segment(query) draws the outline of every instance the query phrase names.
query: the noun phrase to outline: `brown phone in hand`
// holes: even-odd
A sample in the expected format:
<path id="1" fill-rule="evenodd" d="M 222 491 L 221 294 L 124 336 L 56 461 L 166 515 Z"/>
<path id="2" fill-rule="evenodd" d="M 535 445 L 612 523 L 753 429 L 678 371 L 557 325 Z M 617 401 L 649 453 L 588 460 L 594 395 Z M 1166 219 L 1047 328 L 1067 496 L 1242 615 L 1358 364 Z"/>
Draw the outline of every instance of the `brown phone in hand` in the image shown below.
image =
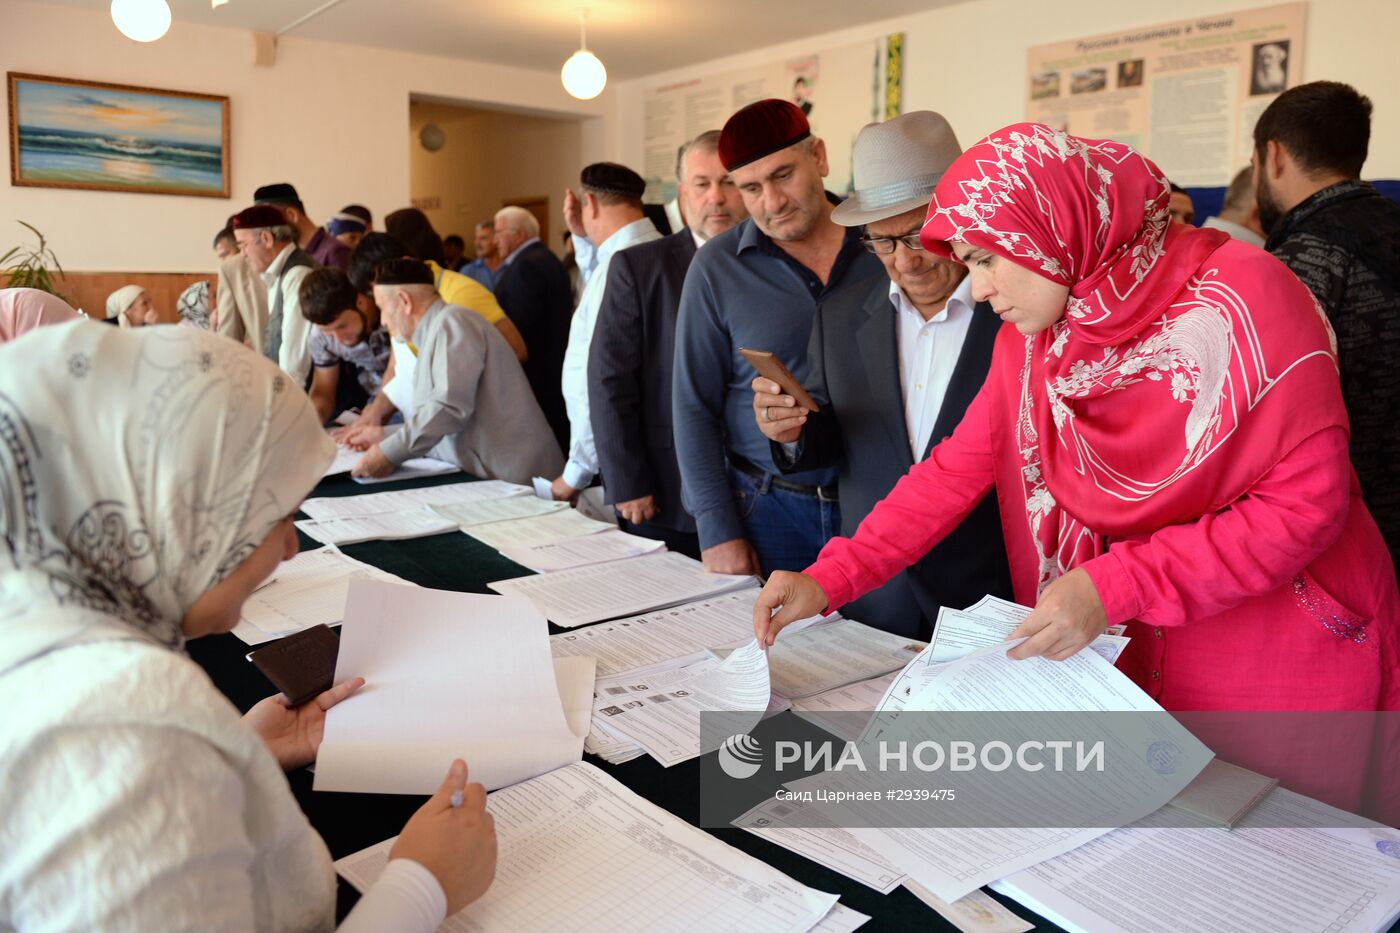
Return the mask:
<path id="1" fill-rule="evenodd" d="M 739 348 L 739 352 L 754 368 L 760 375 L 777 383 L 785 394 L 792 396 L 799 406 L 811 412 L 821 411 L 819 406 L 777 357 L 769 351 Z"/>

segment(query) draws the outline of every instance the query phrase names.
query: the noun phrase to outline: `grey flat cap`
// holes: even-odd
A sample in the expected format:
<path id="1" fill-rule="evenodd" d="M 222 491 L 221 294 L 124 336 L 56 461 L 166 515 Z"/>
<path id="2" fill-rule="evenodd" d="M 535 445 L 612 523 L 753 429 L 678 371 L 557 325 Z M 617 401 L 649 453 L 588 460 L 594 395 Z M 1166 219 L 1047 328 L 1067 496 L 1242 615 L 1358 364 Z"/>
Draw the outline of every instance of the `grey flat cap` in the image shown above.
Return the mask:
<path id="1" fill-rule="evenodd" d="M 857 226 L 885 219 L 928 204 L 938 181 L 962 152 L 953 130 L 943 115 L 929 111 L 914 111 L 881 123 L 871 123 L 861 129 L 853 145 L 852 164 L 855 192 L 833 210 L 832 221 L 843 226 Z"/>

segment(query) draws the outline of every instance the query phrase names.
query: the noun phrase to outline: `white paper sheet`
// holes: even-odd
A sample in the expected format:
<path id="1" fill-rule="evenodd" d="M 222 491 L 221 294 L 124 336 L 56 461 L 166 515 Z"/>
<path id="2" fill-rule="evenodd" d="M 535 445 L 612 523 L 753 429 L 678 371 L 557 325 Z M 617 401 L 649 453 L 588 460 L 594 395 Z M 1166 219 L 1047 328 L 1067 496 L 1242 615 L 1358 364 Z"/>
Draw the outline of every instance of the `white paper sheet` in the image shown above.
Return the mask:
<path id="1" fill-rule="evenodd" d="M 462 472 L 456 464 L 434 458 L 411 458 L 398 465 L 392 473 L 382 477 L 357 477 L 353 480 L 360 485 L 370 485 L 403 480 L 445 475 Z"/>
<path id="2" fill-rule="evenodd" d="M 701 712 L 706 710 L 736 713 L 731 733 L 747 732 L 770 709 L 772 697 L 766 654 L 752 637 L 748 644 L 732 652 L 724 661 L 705 659 L 676 670 L 654 672 L 644 675 L 635 672 L 597 680 L 594 717 L 599 723 L 637 743 L 666 768 L 697 757 L 711 749 L 702 747 Z"/>
<path id="3" fill-rule="evenodd" d="M 801 809 L 802 804 L 769 798 L 732 821 L 733 825 L 811 860 L 824 867 L 884 894 L 890 893 L 906 878 L 905 874 L 874 850 L 843 829 L 834 827 L 791 826 L 788 821 Z"/>
<path id="4" fill-rule="evenodd" d="M 981 889 L 974 891 L 951 903 L 938 897 L 930 891 L 910 879 L 905 879 L 904 886 L 917 897 L 963 933 L 1023 933 L 1034 929 L 1034 925 L 1016 915 Z"/>
<path id="5" fill-rule="evenodd" d="M 1159 812 L 1059 857 L 1007 877 L 992 887 L 1068 930 L 1113 933 L 1170 929 L 1182 933 L 1274 933 L 1281 930 L 1346 933 L 1387 929 L 1400 915 L 1400 858 L 1343 831 L 1315 828 L 1338 820 L 1338 810 L 1278 787 L 1233 829 L 1180 827 L 1180 811 Z M 1400 852 L 1400 831 L 1379 827 L 1376 833 Z M 1161 827 L 1164 818 L 1178 825 Z"/>
<path id="6" fill-rule="evenodd" d="M 674 552 L 662 552 L 628 560 L 490 583 L 489 587 L 495 592 L 526 597 L 552 622 L 566 628 L 661 608 L 755 586 L 758 582 L 751 576 L 707 573 L 700 562 Z"/>
<path id="7" fill-rule="evenodd" d="M 816 926 L 812 927 L 810 933 L 851 933 L 862 926 L 872 918 L 837 902 L 828 913 Z"/>
<path id="8" fill-rule="evenodd" d="M 935 664 L 960 659 L 975 649 L 1003 642 L 1019 625 L 1029 610 L 1025 611 L 1021 619 L 1014 618 L 1012 613 L 1004 613 L 1007 618 L 998 618 L 945 608 L 940 608 L 933 634 L 930 662 Z M 1086 647 L 1098 654 L 1110 663 L 1115 663 L 1131 639 L 1118 635 L 1102 634 Z M 1004 604 L 1020 609 L 1016 604 Z"/>
<path id="9" fill-rule="evenodd" d="M 317 764 L 314 789 L 382 793 L 431 794 L 455 757 L 467 759 L 473 779 L 493 790 L 580 760 L 587 723 L 577 711 L 592 704 L 592 666 L 585 677 L 574 659 L 562 659 L 559 671 L 549 653 L 545 620 L 523 600 L 356 581 L 350 588 L 336 671 L 337 682 L 356 676 L 366 677 L 366 686 L 328 712 Z M 561 704 L 561 686 L 570 694 Z"/>
<path id="10" fill-rule="evenodd" d="M 758 590 L 746 589 L 716 597 L 615 620 L 550 636 L 551 650 L 556 657 L 579 655 L 597 657 L 599 677 L 632 671 L 714 648 L 737 647 L 753 639 L 752 610 Z"/>
<path id="11" fill-rule="evenodd" d="M 805 933 L 824 919 L 836 904 L 836 897 L 807 887 L 646 801 L 591 765 L 579 763 L 489 795 L 488 801 L 499 839 L 496 878 L 486 894 L 438 928 L 446 933 L 490 933 L 494 931 L 555 933 L 560 930 L 647 930 L 656 933 L 704 931 L 743 933 Z M 335 862 L 337 871 L 359 890 L 366 890 L 384 869 L 392 839 Z"/>
<path id="12" fill-rule="evenodd" d="M 399 512 L 323 520 L 299 520 L 294 522 L 295 526 L 312 538 L 324 544 L 345 545 L 371 540 L 400 540 L 446 533 L 457 530 L 455 525 L 425 507 Z"/>
<path id="13" fill-rule="evenodd" d="M 344 616 L 348 586 L 352 579 L 376 579 L 394 583 L 407 584 L 398 577 L 347 556 L 329 546 L 302 552 L 279 566 L 274 579 L 254 592 L 244 603 L 241 620 L 232 632 L 247 644 L 256 645 L 320 624 L 338 624 Z"/>
<path id="14" fill-rule="evenodd" d="M 617 530 L 607 530 L 598 534 L 577 536 L 543 544 L 527 547 L 510 546 L 499 549 L 501 554 L 521 565 L 538 572 L 551 572 L 634 557 L 666 549 L 664 542 L 631 534 Z"/>
<path id="15" fill-rule="evenodd" d="M 308 499 L 302 504 L 301 511 L 313 520 L 322 520 L 399 512 L 434 505 L 487 500 L 529 494 L 529 487 L 498 480 L 455 483 L 436 486 L 339 497 L 320 497 Z"/>
<path id="16" fill-rule="evenodd" d="M 795 714 L 840 738 L 855 742 L 864 730 L 864 726 L 898 674 L 892 673 L 844 686 L 813 696 L 793 701 L 791 709 Z"/>
<path id="17" fill-rule="evenodd" d="M 498 549 L 515 546 L 530 546 L 613 530 L 616 526 L 590 519 L 573 509 L 566 509 L 533 517 L 488 523 L 462 529 L 464 533 L 491 547 Z"/>
<path id="18" fill-rule="evenodd" d="M 464 529 L 476 525 L 542 515 L 568 509 L 568 503 L 542 500 L 529 496 L 515 496 L 478 501 L 435 505 L 434 511 Z"/>
<path id="19" fill-rule="evenodd" d="M 327 477 L 350 472 L 357 463 L 364 453 L 341 445 L 337 445 L 337 451 L 334 459 L 322 476 Z"/>
<path id="20" fill-rule="evenodd" d="M 539 499 L 553 501 L 552 485 L 552 481 L 547 478 L 535 475 L 532 479 L 533 494 Z"/>
<path id="21" fill-rule="evenodd" d="M 886 696 L 891 708 L 951 712 L 1040 712 L 1043 721 L 1060 711 L 1161 713 L 1161 708 L 1097 653 L 1085 650 L 1060 663 L 1041 658 L 1013 661 L 1006 654 L 1018 641 L 977 649 L 961 660 L 926 667 L 912 696 Z M 873 816 L 851 833 L 880 851 L 917 882 L 949 902 L 1010 873 L 1060 855 L 1107 832 L 1110 828 L 875 828 L 882 820 Z M 1173 744 L 1178 756 L 1172 771 L 1152 769 L 1149 755 L 1125 756 L 1114 764 L 1119 781 L 1095 784 L 1095 799 L 1144 814 L 1166 803 L 1197 775 L 1214 755 L 1169 716 L 1151 719 L 1102 718 L 1099 722 L 1106 734 L 1122 732 L 1122 741 L 1134 744 L 1152 739 Z M 891 740 L 918 741 L 905 726 L 920 720 L 889 718 L 884 708 L 872 720 L 861 740 L 873 742 L 883 736 Z M 1015 826 L 1022 801 L 1006 801 L 999 818 Z M 976 780 L 969 772 L 947 774 L 946 786 L 955 790 L 960 781 Z M 1074 734 L 1073 712 L 1065 714 L 1064 734 Z M 1044 818 L 1028 811 L 1023 826 Z M 894 686 L 908 677 L 902 671 Z M 1087 784 L 1073 789 L 1088 793 Z M 1143 737 L 1149 727 L 1155 735 Z"/>
<path id="22" fill-rule="evenodd" d="M 823 624 L 812 624 L 800 630 L 786 629 L 768 650 L 774 692 L 792 700 L 814 696 L 848 684 L 863 681 L 901 669 L 925 647 L 925 643 L 879 630 L 853 620 L 843 618 Z"/>

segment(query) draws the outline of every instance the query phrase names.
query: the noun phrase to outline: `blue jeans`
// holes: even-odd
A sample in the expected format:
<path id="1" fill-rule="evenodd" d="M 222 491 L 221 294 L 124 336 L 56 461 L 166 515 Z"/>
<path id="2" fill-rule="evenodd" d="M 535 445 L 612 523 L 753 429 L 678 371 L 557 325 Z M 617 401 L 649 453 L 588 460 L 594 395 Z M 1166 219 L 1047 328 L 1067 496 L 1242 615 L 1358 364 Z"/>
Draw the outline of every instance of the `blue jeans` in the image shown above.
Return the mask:
<path id="1" fill-rule="evenodd" d="M 756 550 L 762 574 L 766 576 L 775 570 L 803 571 L 814 562 L 819 551 L 840 527 L 839 503 L 771 486 L 771 475 L 759 480 L 730 467 L 728 471 L 731 487 L 748 540 Z"/>

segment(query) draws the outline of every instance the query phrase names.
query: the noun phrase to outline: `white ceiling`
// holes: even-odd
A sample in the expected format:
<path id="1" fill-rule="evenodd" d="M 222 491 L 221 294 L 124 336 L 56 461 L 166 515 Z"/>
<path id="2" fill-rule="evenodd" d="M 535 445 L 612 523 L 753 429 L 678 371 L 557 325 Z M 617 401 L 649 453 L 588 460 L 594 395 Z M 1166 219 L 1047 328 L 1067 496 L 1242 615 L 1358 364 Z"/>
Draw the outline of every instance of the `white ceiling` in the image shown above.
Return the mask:
<path id="1" fill-rule="evenodd" d="M 292 36 L 519 66 L 537 70 L 555 70 L 578 44 L 577 9 L 589 6 L 588 45 L 604 60 L 612 79 L 629 79 L 720 58 L 741 52 L 955 3 L 961 0 L 495 0 L 343 0 L 288 34 Z M 169 0 L 176 21 L 277 33 L 327 0 L 233 0 L 215 11 L 207 0 Z M 110 0 L 56 0 L 71 5 L 106 11 Z"/>

